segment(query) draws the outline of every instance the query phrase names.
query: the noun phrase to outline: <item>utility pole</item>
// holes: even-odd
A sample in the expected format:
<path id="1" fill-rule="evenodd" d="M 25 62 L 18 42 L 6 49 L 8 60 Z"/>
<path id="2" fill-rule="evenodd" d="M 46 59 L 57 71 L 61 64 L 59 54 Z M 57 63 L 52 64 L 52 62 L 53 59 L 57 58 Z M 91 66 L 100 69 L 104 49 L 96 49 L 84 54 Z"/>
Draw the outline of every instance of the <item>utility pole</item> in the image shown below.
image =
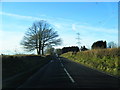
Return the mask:
<path id="1" fill-rule="evenodd" d="M 80 43 L 81 45 L 80 40 L 80 33 L 77 33 L 77 39 L 76 37 L 78 46 L 80 49 Z"/>

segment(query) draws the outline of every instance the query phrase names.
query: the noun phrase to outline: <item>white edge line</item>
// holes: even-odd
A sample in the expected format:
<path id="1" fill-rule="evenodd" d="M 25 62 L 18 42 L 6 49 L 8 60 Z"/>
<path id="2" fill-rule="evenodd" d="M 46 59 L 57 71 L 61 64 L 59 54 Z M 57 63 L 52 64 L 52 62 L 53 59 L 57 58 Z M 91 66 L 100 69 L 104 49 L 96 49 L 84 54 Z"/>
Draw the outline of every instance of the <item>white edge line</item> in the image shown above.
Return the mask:
<path id="1" fill-rule="evenodd" d="M 73 79 L 65 68 L 64 69 L 64 70 L 72 82 L 73 83 L 75 83 L 74 79 Z"/>

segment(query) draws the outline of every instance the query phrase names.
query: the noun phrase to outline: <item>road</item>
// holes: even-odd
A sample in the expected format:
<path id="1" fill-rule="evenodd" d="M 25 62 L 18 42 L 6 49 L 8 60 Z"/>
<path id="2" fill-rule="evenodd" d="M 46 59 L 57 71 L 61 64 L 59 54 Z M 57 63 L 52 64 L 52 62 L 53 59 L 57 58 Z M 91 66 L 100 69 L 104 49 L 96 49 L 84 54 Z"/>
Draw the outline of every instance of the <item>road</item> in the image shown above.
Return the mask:
<path id="1" fill-rule="evenodd" d="M 32 76 L 25 82 L 20 86 L 17 88 L 118 88 L 119 85 L 118 80 L 117 78 L 110 76 L 104 73 L 99 72 L 99 71 L 88 68 L 80 64 L 74 62 L 67 59 L 61 58 L 55 58 L 52 60 L 46 65 L 37 72 Z"/>

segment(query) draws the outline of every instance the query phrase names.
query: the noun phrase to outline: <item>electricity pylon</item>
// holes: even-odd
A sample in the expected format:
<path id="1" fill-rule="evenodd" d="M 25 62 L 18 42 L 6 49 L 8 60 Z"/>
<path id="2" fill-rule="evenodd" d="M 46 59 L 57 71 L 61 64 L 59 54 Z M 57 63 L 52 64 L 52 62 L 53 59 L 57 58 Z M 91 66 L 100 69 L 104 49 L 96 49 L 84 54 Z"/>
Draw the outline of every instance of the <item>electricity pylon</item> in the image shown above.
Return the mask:
<path id="1" fill-rule="evenodd" d="M 80 40 L 80 33 L 77 33 L 77 39 L 76 37 L 78 46 L 80 49 L 80 43 L 81 45 Z"/>

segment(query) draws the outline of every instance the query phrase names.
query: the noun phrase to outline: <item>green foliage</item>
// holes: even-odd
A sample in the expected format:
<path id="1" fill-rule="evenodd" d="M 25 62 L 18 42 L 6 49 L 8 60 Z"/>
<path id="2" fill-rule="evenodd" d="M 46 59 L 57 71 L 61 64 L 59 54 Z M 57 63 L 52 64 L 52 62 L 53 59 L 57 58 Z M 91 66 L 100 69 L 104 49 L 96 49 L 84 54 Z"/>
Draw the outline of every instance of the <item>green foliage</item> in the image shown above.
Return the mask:
<path id="1" fill-rule="evenodd" d="M 60 55 L 63 57 L 67 58 L 71 60 L 73 60 L 80 63 L 85 65 L 86 66 L 100 70 L 110 74 L 118 76 L 120 75 L 120 70 L 119 72 L 120 68 L 120 61 L 119 63 L 118 58 L 120 58 L 120 48 L 113 48 L 109 49 L 101 49 L 91 50 L 79 52 L 78 53 L 73 55 L 72 52 L 70 52 Z"/>

